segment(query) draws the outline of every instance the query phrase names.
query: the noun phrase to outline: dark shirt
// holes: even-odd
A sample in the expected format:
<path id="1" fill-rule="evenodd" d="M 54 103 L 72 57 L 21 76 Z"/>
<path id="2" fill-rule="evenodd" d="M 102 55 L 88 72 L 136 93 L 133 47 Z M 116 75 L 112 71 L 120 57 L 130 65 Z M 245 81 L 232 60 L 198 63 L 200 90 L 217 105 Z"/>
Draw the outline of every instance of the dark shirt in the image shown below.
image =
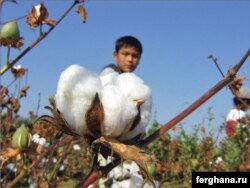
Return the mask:
<path id="1" fill-rule="evenodd" d="M 121 72 L 118 67 L 114 64 L 110 64 L 106 66 L 105 66 L 100 73 L 100 76 L 102 76 L 106 75 L 110 73 L 116 72 L 120 74 Z"/>

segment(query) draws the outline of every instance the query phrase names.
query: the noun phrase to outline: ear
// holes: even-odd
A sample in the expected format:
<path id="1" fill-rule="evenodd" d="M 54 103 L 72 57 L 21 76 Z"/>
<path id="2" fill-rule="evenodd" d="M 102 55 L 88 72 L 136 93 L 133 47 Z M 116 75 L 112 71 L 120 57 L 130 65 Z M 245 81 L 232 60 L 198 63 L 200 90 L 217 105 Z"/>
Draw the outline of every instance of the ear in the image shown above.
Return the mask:
<path id="1" fill-rule="evenodd" d="M 113 57 L 116 62 L 117 60 L 117 58 L 118 54 L 115 50 L 113 53 Z"/>

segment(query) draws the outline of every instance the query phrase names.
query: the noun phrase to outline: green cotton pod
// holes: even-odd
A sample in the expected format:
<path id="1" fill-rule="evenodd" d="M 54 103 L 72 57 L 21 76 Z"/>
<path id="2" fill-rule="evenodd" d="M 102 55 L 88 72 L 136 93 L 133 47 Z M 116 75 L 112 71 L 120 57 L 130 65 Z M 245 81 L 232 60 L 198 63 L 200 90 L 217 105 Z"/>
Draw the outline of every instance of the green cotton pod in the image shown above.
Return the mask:
<path id="1" fill-rule="evenodd" d="M 147 162 L 146 165 L 148 172 L 152 177 L 156 172 L 156 166 L 154 165 L 157 165 L 153 162 Z"/>
<path id="2" fill-rule="evenodd" d="M 1 35 L 1 38 L 9 39 L 13 39 L 16 40 L 20 38 L 20 34 L 17 22 L 15 21 L 11 21 L 13 22 L 9 22 L 5 24 L 4 24 L 1 30 L 0 37 Z"/>
<path id="3" fill-rule="evenodd" d="M 15 132 L 12 138 L 12 147 L 15 148 L 23 148 L 28 146 L 31 140 L 31 138 L 28 128 L 26 128 L 25 124 L 22 124 Z"/>

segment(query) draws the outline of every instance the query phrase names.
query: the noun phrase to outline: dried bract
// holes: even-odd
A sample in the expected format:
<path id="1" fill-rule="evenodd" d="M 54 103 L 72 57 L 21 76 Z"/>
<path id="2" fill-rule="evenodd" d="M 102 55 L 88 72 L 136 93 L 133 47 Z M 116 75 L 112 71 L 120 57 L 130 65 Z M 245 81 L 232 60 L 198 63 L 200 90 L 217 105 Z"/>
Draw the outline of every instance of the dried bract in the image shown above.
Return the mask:
<path id="1" fill-rule="evenodd" d="M 104 130 L 104 112 L 102 104 L 98 96 L 98 94 L 97 93 L 93 101 L 91 106 L 86 113 L 86 124 L 88 128 L 88 130 L 92 136 L 96 138 L 101 136 Z"/>
<path id="2" fill-rule="evenodd" d="M 79 5 L 76 10 L 76 11 L 80 16 L 81 19 L 83 23 L 86 23 L 87 16 L 87 12 L 85 8 L 86 7 L 84 7 L 81 5 Z"/>
<path id="3" fill-rule="evenodd" d="M 43 24 L 47 24 L 48 25 L 53 26 L 57 23 L 53 20 L 48 18 L 49 14 L 46 7 L 45 7 L 43 3 L 33 6 L 31 11 L 27 17 L 26 21 L 28 25 L 32 28 L 38 27 L 39 26 Z"/>
<path id="4" fill-rule="evenodd" d="M 15 78 L 18 78 L 24 75 L 26 71 L 26 70 L 19 65 L 15 66 L 14 65 L 11 69 L 11 71 Z"/>
<path id="5" fill-rule="evenodd" d="M 23 39 L 22 37 L 18 39 L 10 39 L 2 38 L 1 36 L 0 41 L 0 46 L 7 46 L 5 47 L 20 49 L 23 45 L 24 44 Z"/>
<path id="6" fill-rule="evenodd" d="M 52 112 L 53 116 L 44 115 L 40 117 L 39 118 L 37 122 L 39 124 L 43 127 L 41 128 L 48 127 L 52 127 L 52 129 L 58 133 L 58 131 L 62 131 L 62 132 L 73 136 L 78 137 L 79 135 L 71 129 L 67 122 L 63 117 L 59 110 L 54 106 L 53 107 L 53 108 L 46 106 L 46 108 L 50 110 Z M 39 134 L 42 136 L 43 136 L 43 134 Z"/>

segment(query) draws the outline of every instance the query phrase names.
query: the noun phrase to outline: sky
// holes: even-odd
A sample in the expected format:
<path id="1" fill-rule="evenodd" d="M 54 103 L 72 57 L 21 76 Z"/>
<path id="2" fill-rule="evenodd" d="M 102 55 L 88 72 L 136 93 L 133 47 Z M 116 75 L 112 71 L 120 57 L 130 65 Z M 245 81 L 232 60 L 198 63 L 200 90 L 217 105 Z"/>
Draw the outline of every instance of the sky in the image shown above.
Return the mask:
<path id="1" fill-rule="evenodd" d="M 218 58 L 218 63 L 225 75 L 228 69 L 240 61 L 243 56 L 250 47 L 250 1 L 244 0 L 199 0 L 106 0 L 86 0 L 84 4 L 88 14 L 86 24 L 82 23 L 75 7 L 67 16 L 51 33 L 16 64 L 28 69 L 28 75 L 10 87 L 10 91 L 15 94 L 15 88 L 26 83 L 30 85 L 27 97 L 21 100 L 20 116 L 28 116 L 29 111 L 39 110 L 39 115 L 50 114 L 44 107 L 49 104 L 48 98 L 55 94 L 59 77 L 62 71 L 72 64 L 79 64 L 94 72 L 98 72 L 107 64 L 114 63 L 113 56 L 115 41 L 118 37 L 125 35 L 132 35 L 140 39 L 143 45 L 143 52 L 140 64 L 135 73 L 142 78 L 147 85 L 152 89 L 153 102 L 152 115 L 152 120 L 156 120 L 161 124 L 165 124 L 185 109 L 223 78 L 215 65 L 208 57 L 211 53 Z M 214 129 L 218 130 L 232 106 L 232 94 L 226 86 L 218 93 L 182 121 L 184 129 L 192 131 L 195 125 L 207 125 L 210 109 L 214 118 L 213 123 Z M 19 0 L 17 4 L 5 2 L 1 14 L 1 21 L 5 21 L 25 15 L 30 11 L 33 5 L 37 5 L 41 1 L 25 0 Z M 19 50 L 12 50 L 10 56 L 12 60 L 39 36 L 39 30 L 27 27 L 25 19 L 19 19 L 18 24 L 21 35 L 25 40 L 24 46 Z M 43 0 L 49 12 L 49 18 L 57 20 L 74 1 L 68 0 Z M 249 57 L 237 75 L 246 77 L 244 85 L 250 88 L 250 59 Z M 12 81 L 12 75 L 8 72 L 1 76 L 1 84 L 6 86 Z M 6 60 L 6 49 L 1 47 L 1 68 Z M 49 28 L 44 26 L 45 31 Z M 40 103 L 38 102 L 40 92 Z"/>

